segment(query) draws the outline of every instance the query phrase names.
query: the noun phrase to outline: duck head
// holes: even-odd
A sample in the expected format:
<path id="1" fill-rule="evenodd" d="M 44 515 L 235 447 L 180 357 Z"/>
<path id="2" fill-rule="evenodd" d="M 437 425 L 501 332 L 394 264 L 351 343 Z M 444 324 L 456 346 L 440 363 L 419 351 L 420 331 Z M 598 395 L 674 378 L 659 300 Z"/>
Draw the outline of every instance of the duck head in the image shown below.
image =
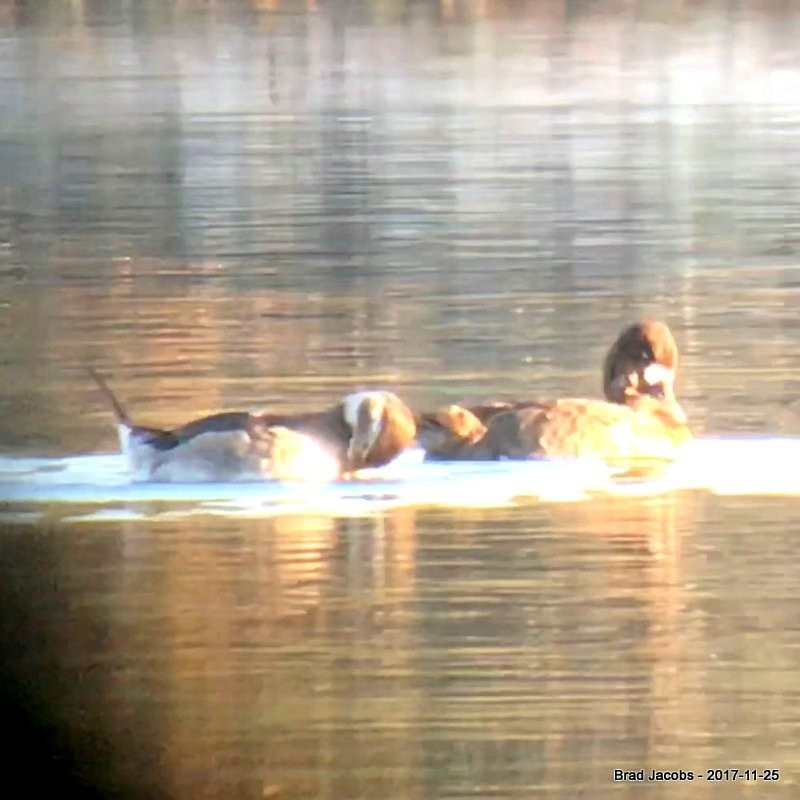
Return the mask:
<path id="1" fill-rule="evenodd" d="M 449 405 L 429 414 L 422 415 L 418 422 L 418 443 L 426 452 L 443 457 L 454 455 L 464 446 L 477 443 L 486 434 L 486 428 L 476 414 L 460 405 Z"/>
<path id="2" fill-rule="evenodd" d="M 347 395 L 342 404 L 342 413 L 350 434 L 346 457 L 346 471 L 352 471 L 368 467 L 378 467 L 387 464 L 413 443 L 416 437 L 416 425 L 413 413 L 397 395 L 386 391 L 366 391 Z"/>
<path id="3" fill-rule="evenodd" d="M 663 322 L 648 319 L 633 324 L 622 331 L 605 358 L 603 372 L 603 387 L 606 398 L 611 402 L 630 405 L 634 398 L 645 395 L 670 404 L 675 403 L 674 384 L 678 366 L 678 349 L 669 327 Z"/>

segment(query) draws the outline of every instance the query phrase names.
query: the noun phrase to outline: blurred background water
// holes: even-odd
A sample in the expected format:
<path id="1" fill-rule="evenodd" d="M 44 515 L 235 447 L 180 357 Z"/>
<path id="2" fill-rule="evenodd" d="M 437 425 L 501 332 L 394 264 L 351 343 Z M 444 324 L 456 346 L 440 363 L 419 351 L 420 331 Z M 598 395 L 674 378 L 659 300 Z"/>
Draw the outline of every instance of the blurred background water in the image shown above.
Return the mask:
<path id="1" fill-rule="evenodd" d="M 356 386 L 389 385 L 417 407 L 494 397 L 598 394 L 601 354 L 621 326 L 645 312 L 668 320 L 683 350 L 680 396 L 699 433 L 798 434 L 800 163 L 800 10 L 786 2 L 497 2 L 492 0 L 277 2 L 23 2 L 0 2 L 0 445 L 5 455 L 62 457 L 116 447 L 110 415 L 85 375 L 86 363 L 102 369 L 141 422 L 170 424 L 223 407 L 318 408 Z M 25 644 L 7 666 L 9 686 L 60 729 L 90 779 L 137 784 L 137 796 L 323 798 L 594 797 L 796 797 L 799 769 L 797 499 L 676 494 L 482 510 L 404 508 L 361 516 L 293 513 L 270 518 L 213 516 L 154 502 L 144 518 L 80 521 L 53 503 L 28 524 L 15 504 L 2 538 L 4 642 Z M 614 769 L 778 768 L 782 780 L 768 787 L 745 782 L 614 785 Z"/>

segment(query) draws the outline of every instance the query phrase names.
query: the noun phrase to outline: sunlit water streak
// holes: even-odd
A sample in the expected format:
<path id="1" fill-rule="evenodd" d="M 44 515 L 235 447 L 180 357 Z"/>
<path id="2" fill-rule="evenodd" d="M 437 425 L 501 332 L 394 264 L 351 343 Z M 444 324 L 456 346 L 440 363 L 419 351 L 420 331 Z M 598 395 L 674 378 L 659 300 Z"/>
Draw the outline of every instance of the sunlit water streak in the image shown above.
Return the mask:
<path id="1" fill-rule="evenodd" d="M 424 463 L 421 450 L 411 450 L 386 467 L 370 471 L 359 480 L 329 484 L 264 482 L 216 483 L 137 483 L 130 480 L 124 458 L 118 454 L 87 455 L 62 458 L 26 458 L 0 457 L 0 496 L 9 504 L 4 516 L 21 517 L 17 504 L 66 504 L 96 507 L 72 519 L 97 520 L 140 518 L 153 515 L 179 517 L 200 513 L 230 516 L 270 516 L 311 512 L 342 516 L 364 516 L 404 506 L 501 507 L 535 499 L 544 502 L 587 501 L 598 495 L 649 496 L 670 491 L 696 489 L 723 495 L 800 495 L 800 438 L 723 437 L 698 439 L 686 448 L 679 460 L 653 479 L 619 480 L 613 471 L 598 463 L 570 461 L 444 462 Z M 28 508 L 22 515 L 36 520 Z M 152 510 L 152 503 L 158 503 L 157 513 Z"/>

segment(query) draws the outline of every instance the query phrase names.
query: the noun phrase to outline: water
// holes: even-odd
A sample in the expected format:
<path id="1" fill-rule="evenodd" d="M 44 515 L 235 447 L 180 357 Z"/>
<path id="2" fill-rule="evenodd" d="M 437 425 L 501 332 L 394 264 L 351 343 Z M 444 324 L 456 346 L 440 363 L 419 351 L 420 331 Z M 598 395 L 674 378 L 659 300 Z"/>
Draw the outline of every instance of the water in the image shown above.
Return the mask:
<path id="1" fill-rule="evenodd" d="M 704 437 L 686 446 L 678 459 L 656 475 L 633 477 L 598 463 L 571 461 L 531 461 L 424 463 L 422 450 L 410 449 L 386 467 L 362 471 L 356 480 L 331 484 L 262 482 L 161 484 L 133 482 L 125 457 L 117 454 L 54 458 L 0 458 L 0 496 L 7 502 L 0 518 L 31 521 L 44 518 L 53 506 L 73 506 L 72 514 L 62 508 L 65 520 L 149 519 L 155 516 L 177 518 L 200 513 L 265 517 L 297 513 L 322 513 L 336 517 L 365 516 L 408 506 L 440 506 L 453 508 L 518 506 L 535 498 L 544 502 L 588 501 L 600 496 L 623 497 L 651 497 L 681 490 L 701 490 L 724 496 L 800 496 L 800 475 L 785 468 L 800 461 L 800 438 Z M 75 515 L 74 507 L 88 509 Z"/>
<path id="2" fill-rule="evenodd" d="M 45 753 L 65 747 L 94 781 L 142 797 L 668 797 L 796 797 L 798 780 L 797 663 L 798 394 L 800 205 L 798 14 L 790 4 L 705 2 L 667 6 L 480 2 L 354 3 L 14 3 L 0 7 L 0 519 L 3 685 L 27 715 L 49 720 L 62 737 L 32 751 L 15 717 L 4 714 L 20 752 L 41 754 L 43 770 L 23 773 L 29 786 L 54 770 Z M 675 468 L 651 484 L 618 482 L 593 467 L 566 464 L 420 465 L 413 453 L 363 483 L 322 487 L 130 485 L 118 455 L 112 417 L 84 370 L 89 363 L 108 376 L 138 422 L 169 425 L 225 407 L 319 408 L 362 385 L 392 387 L 416 407 L 497 398 L 598 395 L 602 351 L 625 323 L 645 312 L 668 320 L 683 351 L 678 391 L 700 439 Z M 780 769 L 773 786 L 746 780 L 614 784 L 613 769 Z"/>

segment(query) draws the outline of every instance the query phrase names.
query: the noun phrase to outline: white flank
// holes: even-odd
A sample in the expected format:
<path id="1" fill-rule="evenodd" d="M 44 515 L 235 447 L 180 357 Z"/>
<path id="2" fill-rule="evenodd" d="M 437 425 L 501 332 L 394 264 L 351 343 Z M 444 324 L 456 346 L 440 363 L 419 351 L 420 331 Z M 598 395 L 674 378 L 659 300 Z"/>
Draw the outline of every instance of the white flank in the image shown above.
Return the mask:
<path id="1" fill-rule="evenodd" d="M 358 422 L 359 411 L 363 402 L 373 397 L 382 395 L 384 393 L 377 391 L 363 391 L 347 395 L 342 402 L 343 414 L 346 423 L 350 426 L 351 430 L 355 430 Z"/>
<path id="2" fill-rule="evenodd" d="M 269 467 L 264 469 L 264 477 L 284 481 L 304 481 L 320 483 L 325 483 L 337 480 L 340 474 L 339 459 L 313 438 L 293 432 L 293 444 L 296 449 L 292 452 L 291 457 L 283 461 L 273 462 Z"/>

